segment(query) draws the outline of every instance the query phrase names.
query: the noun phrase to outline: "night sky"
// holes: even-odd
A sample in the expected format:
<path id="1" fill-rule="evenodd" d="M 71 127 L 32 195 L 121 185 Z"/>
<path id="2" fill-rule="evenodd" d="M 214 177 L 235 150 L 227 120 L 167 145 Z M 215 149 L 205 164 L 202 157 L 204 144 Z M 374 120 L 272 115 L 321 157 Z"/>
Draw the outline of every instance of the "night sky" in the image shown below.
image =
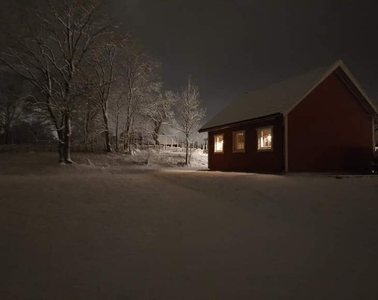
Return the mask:
<path id="1" fill-rule="evenodd" d="M 111 4 L 111 15 L 119 22 L 123 23 L 123 30 L 141 39 L 152 54 L 163 62 L 163 78 L 166 89 L 178 91 L 185 83 L 189 74 L 195 79 L 200 89 L 203 106 L 207 108 L 207 119 L 211 118 L 223 107 L 239 97 L 243 93 L 306 71 L 313 68 L 330 64 L 339 59 L 343 60 L 376 103 L 378 98 L 378 85 L 376 81 L 378 74 L 378 16 L 378 1 L 309 0 L 303 1 L 202 0 L 109 0 Z"/>

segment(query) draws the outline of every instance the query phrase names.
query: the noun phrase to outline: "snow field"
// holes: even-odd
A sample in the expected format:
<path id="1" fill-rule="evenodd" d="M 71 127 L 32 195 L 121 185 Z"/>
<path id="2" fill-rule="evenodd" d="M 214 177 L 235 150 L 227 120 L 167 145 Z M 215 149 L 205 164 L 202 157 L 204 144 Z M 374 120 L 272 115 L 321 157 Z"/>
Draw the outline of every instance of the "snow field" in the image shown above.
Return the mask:
<path id="1" fill-rule="evenodd" d="M 186 168 L 163 168 L 133 164 L 118 167 L 111 158 L 99 167 L 100 158 L 89 157 L 93 165 L 60 166 L 54 157 L 34 154 L 26 156 L 0 156 L 0 299 L 376 299 L 378 295 L 376 284 L 378 276 L 378 176 L 345 176 L 338 179 L 329 176 L 291 175 L 287 176 L 199 171 Z"/>

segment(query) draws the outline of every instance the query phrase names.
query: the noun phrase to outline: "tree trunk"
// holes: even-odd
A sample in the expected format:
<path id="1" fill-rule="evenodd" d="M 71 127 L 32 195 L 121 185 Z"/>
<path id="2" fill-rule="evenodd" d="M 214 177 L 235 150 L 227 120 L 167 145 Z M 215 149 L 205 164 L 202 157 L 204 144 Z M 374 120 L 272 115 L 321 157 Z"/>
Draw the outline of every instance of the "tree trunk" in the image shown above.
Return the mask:
<path id="1" fill-rule="evenodd" d="M 71 142 L 71 118 L 70 113 L 66 113 L 64 116 L 64 159 L 65 163 L 71 164 L 72 162 L 70 154 Z"/>
<path id="2" fill-rule="evenodd" d="M 125 126 L 124 137 L 125 141 L 124 142 L 124 151 L 131 155 L 132 154 L 131 147 L 131 138 L 132 118 L 132 114 L 131 107 L 133 96 L 133 90 L 132 86 L 133 86 L 131 81 L 129 77 L 128 83 L 129 93 L 129 94 L 127 106 L 127 110 L 126 114 L 127 118 Z"/>
<path id="3" fill-rule="evenodd" d="M 133 128 L 133 118 L 130 118 L 129 126 L 128 131 L 128 152 L 131 156 L 132 152 L 132 144 Z"/>
<path id="4" fill-rule="evenodd" d="M 160 122 L 155 122 L 154 125 L 155 125 L 154 128 L 154 132 L 152 133 L 153 137 L 153 139 L 155 143 L 156 146 L 160 145 L 159 140 L 158 140 L 160 128 L 162 123 Z"/>
<path id="5" fill-rule="evenodd" d="M 126 130 L 126 126 L 125 125 L 123 132 L 123 151 L 126 152 L 127 146 Z"/>
<path id="6" fill-rule="evenodd" d="M 189 140 L 187 134 L 186 136 L 186 149 L 185 164 L 188 166 L 190 164 L 189 157 Z"/>
<path id="7" fill-rule="evenodd" d="M 58 146 L 59 162 L 63 162 L 65 160 L 64 157 L 64 137 L 63 128 L 65 120 L 64 116 L 62 115 L 60 119 L 60 125 L 59 123 L 59 119 L 56 115 L 52 108 L 51 104 L 51 100 L 52 99 L 48 98 L 46 99 L 47 107 L 48 111 L 57 132 L 58 140 Z"/>
<path id="8" fill-rule="evenodd" d="M 85 113 L 84 130 L 84 150 L 87 151 L 88 151 L 89 134 L 88 135 L 89 131 L 90 114 L 88 106 L 89 106 L 87 103 L 87 108 Z"/>
<path id="9" fill-rule="evenodd" d="M 105 136 L 106 148 L 106 152 L 112 152 L 111 144 L 110 139 L 109 125 L 107 111 L 106 113 L 106 109 L 102 109 L 103 117 L 105 128 Z"/>
<path id="10" fill-rule="evenodd" d="M 110 135 L 109 130 L 106 130 L 105 132 L 106 148 L 106 152 L 112 152 L 112 150 L 110 140 Z"/>
<path id="11" fill-rule="evenodd" d="M 56 118 L 54 119 L 56 132 L 57 132 L 58 140 L 58 149 L 59 161 L 60 163 L 64 161 L 64 133 L 63 129 L 64 123 L 64 119 L 62 116 L 61 122 L 59 125 L 58 122 Z"/>
<path id="12" fill-rule="evenodd" d="M 126 121 L 124 133 L 124 151 L 129 154 L 132 154 L 131 144 L 131 140 L 132 124 L 132 120 L 131 118 Z"/>
<path id="13" fill-rule="evenodd" d="M 64 144 L 63 140 L 64 138 L 62 130 L 59 130 L 58 128 L 57 132 L 59 141 L 58 142 L 58 150 L 59 158 L 59 162 L 63 162 L 64 160 Z"/>
<path id="14" fill-rule="evenodd" d="M 116 117 L 116 131 L 115 142 L 116 152 L 120 151 L 119 150 L 119 110 L 117 110 Z"/>
<path id="15" fill-rule="evenodd" d="M 127 145 L 126 136 L 127 127 L 126 129 L 127 126 L 126 123 L 124 124 L 123 133 L 123 151 L 126 152 Z"/>

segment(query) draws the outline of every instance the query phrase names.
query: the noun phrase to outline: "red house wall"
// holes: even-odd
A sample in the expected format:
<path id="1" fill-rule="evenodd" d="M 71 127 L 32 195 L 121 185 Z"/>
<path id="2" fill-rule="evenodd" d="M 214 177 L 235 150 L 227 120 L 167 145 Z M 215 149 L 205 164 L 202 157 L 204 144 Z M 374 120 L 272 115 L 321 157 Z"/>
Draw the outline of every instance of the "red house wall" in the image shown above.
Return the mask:
<path id="1" fill-rule="evenodd" d="M 256 172 L 267 172 L 274 173 L 284 171 L 283 138 L 284 136 L 283 117 L 276 117 L 278 118 L 262 122 L 231 127 L 225 129 L 209 132 L 209 163 L 209 170 L 233 171 Z M 273 151 L 263 151 L 259 152 L 257 149 L 257 127 L 273 126 Z M 233 153 L 233 131 L 245 130 L 245 152 L 241 153 Z M 223 153 L 214 153 L 214 135 L 218 134 L 224 134 Z"/>
<path id="2" fill-rule="evenodd" d="M 334 72 L 326 79 L 288 114 L 288 150 L 289 172 L 370 172 L 372 156 L 372 119 L 341 79 Z"/>

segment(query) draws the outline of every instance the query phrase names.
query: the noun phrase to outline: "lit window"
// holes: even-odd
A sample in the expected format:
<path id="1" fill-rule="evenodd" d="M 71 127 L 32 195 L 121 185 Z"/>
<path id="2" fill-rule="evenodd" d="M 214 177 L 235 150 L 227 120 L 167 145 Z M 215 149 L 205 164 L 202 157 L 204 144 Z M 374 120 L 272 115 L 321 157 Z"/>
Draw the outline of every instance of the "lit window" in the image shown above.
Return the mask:
<path id="1" fill-rule="evenodd" d="M 261 128 L 257 129 L 258 146 L 258 150 L 271 150 L 272 148 L 272 138 L 273 140 L 272 133 L 272 127 L 267 127 L 269 128 Z"/>
<path id="2" fill-rule="evenodd" d="M 224 139 L 223 138 L 223 134 L 219 135 L 215 135 L 214 138 L 214 152 L 217 153 L 223 153 L 223 143 Z"/>
<path id="3" fill-rule="evenodd" d="M 245 133 L 244 131 L 240 131 L 238 132 L 233 132 L 233 152 L 244 152 L 245 150 Z"/>

